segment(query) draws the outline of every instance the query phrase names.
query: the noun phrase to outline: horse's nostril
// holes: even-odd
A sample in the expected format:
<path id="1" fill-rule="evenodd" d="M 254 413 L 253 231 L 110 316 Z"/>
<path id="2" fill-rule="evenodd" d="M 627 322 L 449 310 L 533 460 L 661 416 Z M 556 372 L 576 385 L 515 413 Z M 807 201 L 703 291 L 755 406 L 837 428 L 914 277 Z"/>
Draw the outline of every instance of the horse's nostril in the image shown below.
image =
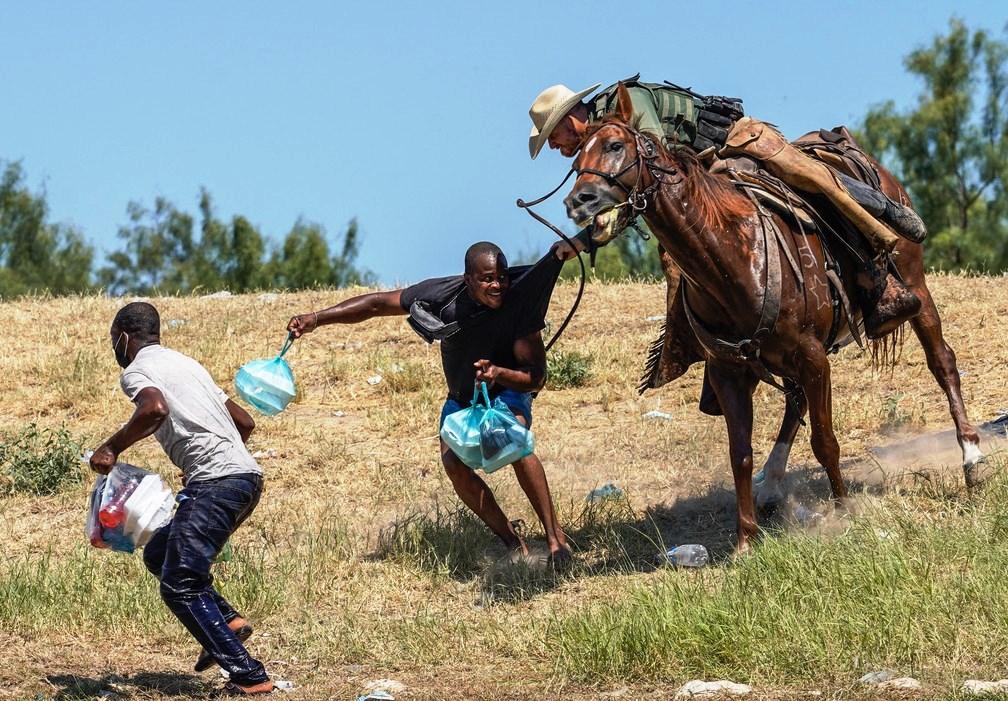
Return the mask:
<path id="1" fill-rule="evenodd" d="M 598 199 L 596 195 L 589 192 L 582 192 L 577 195 L 577 201 L 581 204 L 587 204 L 595 201 Z"/>

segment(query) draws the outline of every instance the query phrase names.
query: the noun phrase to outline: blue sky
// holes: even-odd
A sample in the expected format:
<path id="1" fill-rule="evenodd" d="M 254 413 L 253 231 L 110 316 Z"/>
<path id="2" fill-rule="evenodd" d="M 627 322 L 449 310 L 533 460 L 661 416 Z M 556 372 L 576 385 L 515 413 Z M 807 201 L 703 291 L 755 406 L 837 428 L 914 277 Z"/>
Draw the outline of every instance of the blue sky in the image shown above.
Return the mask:
<path id="1" fill-rule="evenodd" d="M 972 27 L 1002 32 L 1008 13 L 997 2 L 666 2 L 352 3 L 318 2 L 127 2 L 75 3 L 36 0 L 0 4 L 0 160 L 21 160 L 32 188 L 45 187 L 54 220 L 76 224 L 103 255 L 119 246 L 116 234 L 131 199 L 150 204 L 158 194 L 195 213 L 199 186 L 210 189 L 222 218 L 241 212 L 277 241 L 299 216 L 321 223 L 335 235 L 356 215 L 364 237 L 360 261 L 388 285 L 458 271 L 465 246 L 481 238 L 496 241 L 510 254 L 543 250 L 554 236 L 514 206 L 516 197 L 531 199 L 554 187 L 570 164 L 548 148 L 533 162 L 527 154 L 528 106 L 540 90 L 559 81 L 576 90 L 641 72 L 645 80 L 671 80 L 705 93 L 741 96 L 749 114 L 776 123 L 791 138 L 811 129 L 855 122 L 870 106 L 890 98 L 908 106 L 919 88 L 903 70 L 902 57 L 945 30 L 953 13 Z M 559 198 L 542 213 L 565 223 Z"/>

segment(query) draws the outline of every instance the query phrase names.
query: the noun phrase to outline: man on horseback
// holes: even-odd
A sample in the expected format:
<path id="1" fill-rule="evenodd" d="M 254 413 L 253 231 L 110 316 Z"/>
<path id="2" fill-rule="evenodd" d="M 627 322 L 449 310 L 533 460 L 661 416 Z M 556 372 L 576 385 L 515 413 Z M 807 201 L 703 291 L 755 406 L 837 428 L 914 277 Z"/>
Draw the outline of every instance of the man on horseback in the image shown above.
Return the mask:
<path id="1" fill-rule="evenodd" d="M 823 196 L 861 233 L 872 249 L 858 278 L 865 331 L 870 338 L 881 338 L 918 313 L 921 302 L 888 269 L 888 256 L 899 239 L 894 232 L 918 244 L 927 234 L 923 223 L 910 207 L 892 201 L 873 186 L 864 183 L 819 160 L 819 150 L 812 151 L 816 158 L 786 141 L 771 125 L 743 116 L 741 99 L 701 95 L 672 84 L 644 84 L 635 77 L 623 82 L 631 98 L 633 108 L 632 127 L 661 141 L 668 148 L 684 148 L 714 161 L 713 168 L 754 168 L 754 161 L 791 187 Z M 598 122 L 615 109 L 617 83 L 590 97 L 598 88 L 598 84 L 576 93 L 562 85 L 551 86 L 538 95 L 529 112 L 533 125 L 528 146 L 533 160 L 547 143 L 567 158 L 576 155 L 589 125 Z M 641 389 L 660 386 L 683 374 L 690 364 L 702 359 L 681 310 L 677 308 L 678 271 L 659 245 L 659 252 L 668 283 L 669 308 L 664 337 L 653 349 L 648 375 L 642 381 Z M 566 255 L 575 255 L 565 243 L 557 246 Z M 845 129 L 842 136 L 852 145 Z"/>

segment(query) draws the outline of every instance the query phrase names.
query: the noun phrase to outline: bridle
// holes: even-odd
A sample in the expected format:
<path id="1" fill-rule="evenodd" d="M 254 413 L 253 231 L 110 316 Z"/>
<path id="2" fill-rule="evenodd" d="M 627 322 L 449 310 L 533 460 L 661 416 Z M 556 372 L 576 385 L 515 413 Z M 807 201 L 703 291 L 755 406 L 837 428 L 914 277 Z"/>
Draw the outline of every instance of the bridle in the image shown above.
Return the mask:
<path id="1" fill-rule="evenodd" d="M 616 124 L 635 138 L 637 156 L 617 172 L 607 173 L 593 169 L 577 169 L 573 164 L 559 185 L 545 195 L 530 202 L 517 198 L 516 205 L 520 208 L 525 209 L 532 217 L 551 230 L 569 245 L 573 250 L 577 250 L 570 238 L 563 231 L 532 209 L 557 193 L 575 173 L 579 176 L 584 173 L 592 174 L 601 177 L 611 184 L 616 184 L 627 193 L 627 200 L 614 208 L 620 208 L 629 205 L 634 212 L 631 221 L 647 208 L 647 199 L 663 185 L 667 183 L 664 175 L 678 175 L 678 169 L 662 167 L 655 162 L 659 155 L 658 150 L 651 138 L 628 125 Z M 584 263 L 579 253 L 580 277 L 579 288 L 573 305 L 551 340 L 544 346 L 547 351 L 553 346 L 567 326 L 577 310 L 583 295 L 586 278 L 586 272 Z M 620 179 L 634 167 L 639 170 L 633 188 L 628 188 Z M 652 175 L 652 182 L 645 189 L 640 186 L 645 168 Z M 590 250 L 590 262 L 594 265 L 595 249 Z M 584 139 L 577 149 L 579 152 L 584 145 Z"/>
<path id="2" fill-rule="evenodd" d="M 660 155 L 659 151 L 652 138 L 627 124 L 614 122 L 607 122 L 591 136 L 606 126 L 614 126 L 630 134 L 634 138 L 636 156 L 617 171 L 606 172 L 591 168 L 576 168 L 576 162 L 570 171 L 578 175 L 589 174 L 603 178 L 608 184 L 619 186 L 627 195 L 626 201 L 616 206 L 615 209 L 629 206 L 634 212 L 632 219 L 646 210 L 649 198 L 664 185 L 669 183 L 666 177 L 680 174 L 678 168 L 661 166 L 657 161 Z M 622 177 L 635 168 L 637 169 L 636 177 L 633 186 L 629 187 L 623 182 Z M 651 183 L 642 189 L 643 174 L 646 170 L 651 175 Z M 586 145 L 583 141 L 577 150 L 581 150 Z"/>

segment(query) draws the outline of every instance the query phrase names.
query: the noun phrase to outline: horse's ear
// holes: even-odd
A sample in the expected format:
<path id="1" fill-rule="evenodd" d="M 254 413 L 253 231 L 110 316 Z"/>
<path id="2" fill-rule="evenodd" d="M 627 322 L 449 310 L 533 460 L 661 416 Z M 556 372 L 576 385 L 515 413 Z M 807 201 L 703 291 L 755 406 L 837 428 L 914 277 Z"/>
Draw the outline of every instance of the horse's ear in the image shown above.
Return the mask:
<path id="1" fill-rule="evenodd" d="M 631 98 L 628 90 L 622 81 L 617 84 L 617 98 L 615 114 L 620 120 L 629 125 L 632 124 L 633 114 L 633 107 Z"/>

